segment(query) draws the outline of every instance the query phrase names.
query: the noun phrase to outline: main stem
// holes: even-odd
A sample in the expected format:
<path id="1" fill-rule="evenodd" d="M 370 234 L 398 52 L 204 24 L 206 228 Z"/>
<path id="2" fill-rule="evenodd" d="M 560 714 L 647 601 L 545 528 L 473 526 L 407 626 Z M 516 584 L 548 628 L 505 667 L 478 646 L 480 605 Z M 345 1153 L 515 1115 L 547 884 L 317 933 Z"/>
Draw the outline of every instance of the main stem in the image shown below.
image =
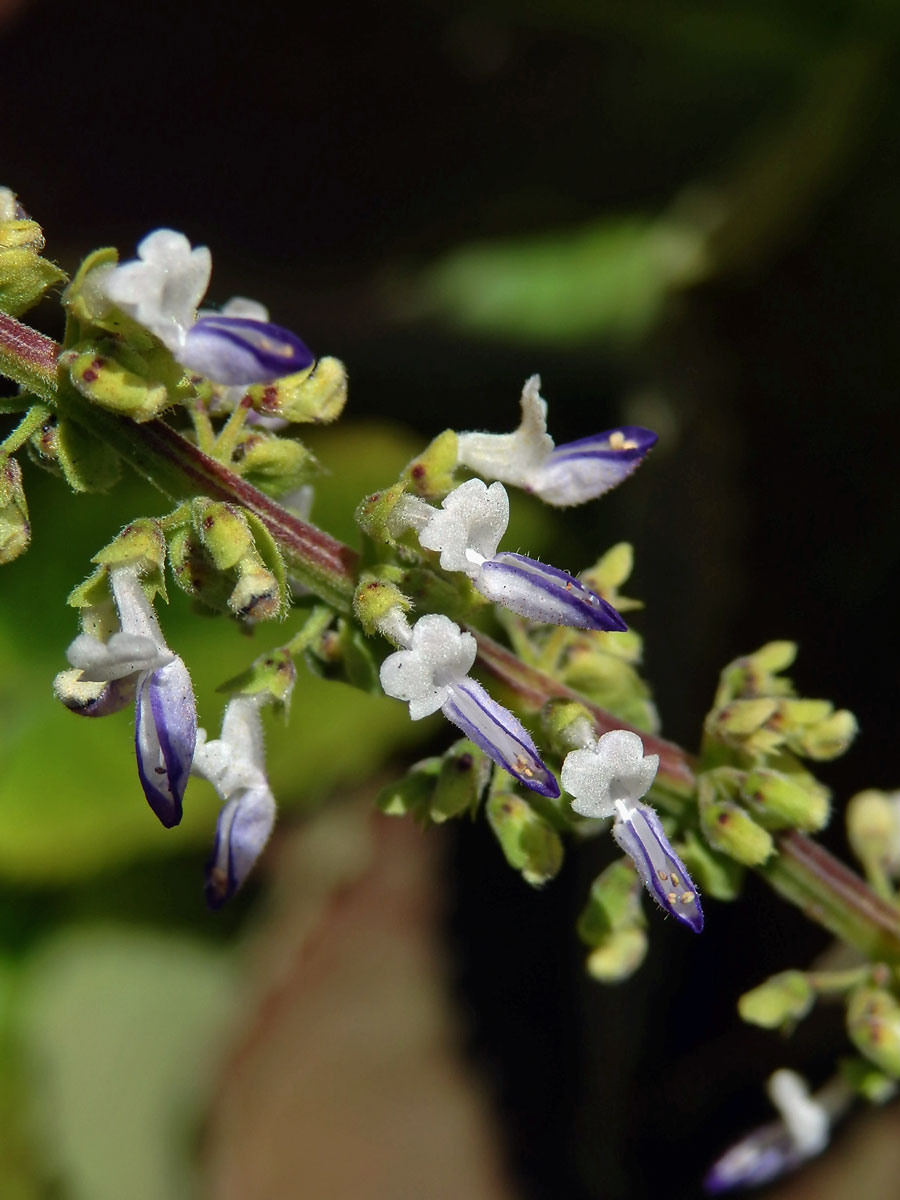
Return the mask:
<path id="1" fill-rule="evenodd" d="M 349 547 L 284 510 L 280 505 L 200 450 L 160 419 L 141 424 L 108 412 L 87 401 L 64 379 L 58 379 L 58 346 L 54 341 L 0 312 L 0 370 L 26 390 L 53 404 L 61 415 L 74 420 L 108 443 L 141 474 L 172 499 L 188 499 L 200 494 L 244 506 L 256 514 L 277 541 L 291 570 L 324 600 L 345 612 L 350 608 L 356 583 L 358 555 Z M 777 853 L 758 871 L 773 888 L 813 920 L 872 959 L 900 963 L 900 914 L 830 853 L 803 834 L 792 832 L 777 837 Z M 552 697 L 575 699 L 591 712 L 600 733 L 625 726 L 623 722 L 532 666 L 528 666 L 507 649 L 477 631 L 478 661 L 482 667 L 515 693 L 522 708 L 536 713 Z M 660 755 L 659 782 L 674 801 L 690 802 L 696 786 L 691 758 L 676 744 L 639 732 L 649 753 Z"/>

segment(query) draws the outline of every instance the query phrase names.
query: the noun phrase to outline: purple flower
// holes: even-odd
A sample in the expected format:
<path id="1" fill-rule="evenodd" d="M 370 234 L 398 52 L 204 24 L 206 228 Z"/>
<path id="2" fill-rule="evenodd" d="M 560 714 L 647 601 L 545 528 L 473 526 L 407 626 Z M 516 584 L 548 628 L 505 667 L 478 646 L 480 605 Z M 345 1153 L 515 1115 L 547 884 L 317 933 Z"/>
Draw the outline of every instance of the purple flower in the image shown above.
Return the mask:
<path id="1" fill-rule="evenodd" d="M 232 387 L 266 383 L 309 367 L 315 359 L 303 342 L 289 331 L 270 323 L 263 307 L 240 297 L 229 302 L 222 313 L 205 311 L 197 315 L 197 308 L 208 286 L 211 270 L 211 257 L 208 247 L 192 248 L 184 234 L 160 228 L 143 239 L 138 247 L 138 259 L 114 267 L 98 268 L 97 291 L 161 340 L 180 364 L 214 382 Z"/>
<path id="2" fill-rule="evenodd" d="M 482 686 L 467 676 L 476 656 L 476 640 L 444 615 L 430 614 L 420 618 L 410 632 L 395 624 L 395 632 L 406 639 L 406 647 L 387 657 L 381 667 L 380 677 L 384 693 L 409 703 L 410 717 L 415 720 L 440 710 L 446 718 L 455 724 L 495 762 L 529 788 L 551 798 L 559 795 L 558 784 L 539 756 L 533 740 L 514 715 L 493 700 Z"/>
<path id="3" fill-rule="evenodd" d="M 546 502 L 561 507 L 576 505 L 598 497 L 614 487 L 634 471 L 657 440 L 655 433 L 641 427 L 625 426 L 557 447 L 546 430 L 547 405 L 540 395 L 540 376 L 533 376 L 526 381 L 521 398 L 522 420 L 518 431 L 507 435 L 464 433 L 458 435 L 457 446 L 458 463 L 487 479 L 498 480 L 534 493 Z"/>
<path id="4" fill-rule="evenodd" d="M 427 549 L 439 552 L 441 565 L 445 570 L 465 572 L 479 591 L 489 599 L 533 621 L 604 631 L 624 631 L 627 627 L 618 612 L 605 600 L 568 573 L 520 554 L 498 551 L 498 546 L 508 523 L 509 503 L 503 483 L 495 482 L 489 487 L 480 479 L 470 479 L 444 497 L 440 511 L 412 498 L 401 514 L 418 525 L 420 544 Z"/>
<path id="5" fill-rule="evenodd" d="M 712 1166 L 703 1181 L 704 1190 L 716 1195 L 733 1189 L 759 1186 L 786 1174 L 821 1152 L 827 1146 L 831 1117 L 825 1105 L 811 1096 L 805 1081 L 793 1071 L 782 1069 L 772 1075 L 767 1086 L 770 1098 L 780 1113 L 780 1118 L 751 1132 L 725 1152 Z"/>
<path id="6" fill-rule="evenodd" d="M 57 692 L 70 708 L 85 715 L 105 715 L 122 707 L 136 697 L 135 743 L 139 778 L 150 806 L 167 829 L 177 825 L 182 818 L 182 800 L 194 752 L 197 724 L 195 703 L 190 678 L 184 663 L 168 649 L 135 567 L 121 566 L 110 569 L 109 577 L 120 628 L 103 641 L 85 632 L 76 637 L 66 652 L 70 662 L 80 672 L 74 681 L 66 671 L 57 679 Z"/>
<path id="7" fill-rule="evenodd" d="M 613 730 L 568 754 L 562 766 L 561 779 L 564 789 L 573 797 L 572 809 L 581 815 L 593 818 L 614 818 L 612 835 L 632 861 L 647 891 L 661 907 L 697 933 L 702 931 L 704 920 L 698 894 L 683 863 L 670 844 L 655 809 L 639 801 L 650 788 L 658 768 L 658 755 L 643 755 L 643 742 L 637 734 L 626 730 Z"/>
<path id="8" fill-rule="evenodd" d="M 266 697 L 237 695 L 226 706 L 220 739 L 207 741 L 205 731 L 200 731 L 192 771 L 211 782 L 224 802 L 218 821 L 212 856 L 207 865 L 205 895 L 209 908 L 218 909 L 237 891 L 252 868 L 269 838 L 274 824 L 276 806 L 265 772 L 264 749 L 260 708 Z"/>

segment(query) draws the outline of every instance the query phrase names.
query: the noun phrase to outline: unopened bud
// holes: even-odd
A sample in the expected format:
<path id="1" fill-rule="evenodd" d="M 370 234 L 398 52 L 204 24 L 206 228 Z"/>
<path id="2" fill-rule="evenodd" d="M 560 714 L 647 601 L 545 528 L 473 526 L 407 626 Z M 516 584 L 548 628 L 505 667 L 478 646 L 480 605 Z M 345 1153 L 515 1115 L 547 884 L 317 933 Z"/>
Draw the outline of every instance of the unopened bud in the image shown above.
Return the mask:
<path id="1" fill-rule="evenodd" d="M 897 1085 L 894 1080 L 880 1071 L 869 1060 L 856 1058 L 843 1058 L 838 1063 L 841 1078 L 859 1095 L 870 1103 L 880 1105 L 894 1098 L 897 1093 Z"/>
<path id="2" fill-rule="evenodd" d="M 798 1021 L 807 1015 L 814 1003 L 815 993 L 806 975 L 797 970 L 789 970 L 777 974 L 755 988 L 743 994 L 738 1001 L 738 1011 L 743 1021 L 765 1028 L 778 1028 Z"/>
<path id="3" fill-rule="evenodd" d="M 868 789 L 854 795 L 847 806 L 846 822 L 848 837 L 854 854 L 863 867 L 894 871 L 900 859 L 900 813 L 893 797 L 877 789 Z"/>
<path id="4" fill-rule="evenodd" d="M 858 724 L 854 715 L 849 710 L 838 710 L 825 720 L 813 726 L 797 739 L 796 748 L 798 753 L 817 761 L 828 761 L 845 753 L 854 739 L 858 731 Z"/>
<path id="5" fill-rule="evenodd" d="M 740 893 L 745 873 L 743 865 L 715 850 L 703 840 L 692 830 L 686 830 L 678 847 L 679 854 L 690 875 L 700 892 L 717 900 L 733 901 Z"/>
<path id="6" fill-rule="evenodd" d="M 818 831 L 827 825 L 830 809 L 828 790 L 812 776 L 803 771 L 788 774 L 772 770 L 761 769 L 748 773 L 741 788 L 742 798 L 763 818 L 768 818 L 774 827 L 791 827 L 810 832 Z"/>
<path id="7" fill-rule="evenodd" d="M 861 1053 L 878 1067 L 894 1078 L 900 1078 L 900 1005 L 891 993 L 875 988 L 863 987 L 852 994 L 847 1011 L 847 1028 L 849 1036 Z"/>
<path id="8" fill-rule="evenodd" d="M 622 542 L 613 546 L 598 560 L 596 564 L 580 574 L 580 578 L 585 585 L 611 603 L 619 611 L 628 611 L 643 607 L 641 602 L 620 595 L 618 589 L 631 575 L 634 562 L 634 551 L 630 543 Z"/>
<path id="9" fill-rule="evenodd" d="M 467 813 L 475 814 L 491 773 L 491 761 L 472 743 L 465 738 L 456 743 L 443 757 L 429 809 L 430 818 L 436 823 Z"/>
<path id="10" fill-rule="evenodd" d="M 128 354 L 128 366 L 115 357 L 116 345 L 102 340 L 94 347 L 80 351 L 76 349 L 65 351 L 60 357 L 61 365 L 68 368 L 73 385 L 88 399 L 106 409 L 143 423 L 154 418 L 176 401 L 164 380 L 149 378 L 151 372 L 148 364 L 132 349 Z"/>
<path id="11" fill-rule="evenodd" d="M 191 505 L 194 528 L 217 570 L 225 571 L 234 568 L 254 547 L 253 537 L 247 520 L 240 508 L 232 504 L 212 501 L 205 498 L 197 498 Z"/>
<path id="12" fill-rule="evenodd" d="M 711 771 L 701 775 L 698 784 L 698 793 L 700 824 L 704 835 L 711 846 L 746 866 L 757 866 L 765 862 L 775 848 L 771 834 L 751 818 L 748 813 L 737 804 L 723 797 L 723 790 L 717 777 L 722 773 Z"/>
<path id="13" fill-rule="evenodd" d="M 642 922 L 642 913 L 640 901 L 642 885 L 629 859 L 623 858 L 612 863 L 593 881 L 587 902 L 578 919 L 577 930 L 579 936 L 587 945 L 600 946 L 613 931 Z"/>
<path id="14" fill-rule="evenodd" d="M 435 499 L 443 496 L 455 486 L 454 472 L 457 464 L 457 434 L 452 430 L 446 430 L 435 438 L 423 452 L 409 463 L 403 473 L 403 479 L 412 493 L 425 499 Z"/>
<path id="15" fill-rule="evenodd" d="M 403 613 L 410 611 L 411 602 L 395 583 L 365 573 L 361 578 L 355 593 L 353 603 L 354 613 L 365 633 L 372 635 L 380 631 L 382 623 L 389 611 L 396 608 Z"/>
<path id="16" fill-rule="evenodd" d="M 597 946 L 591 951 L 586 960 L 586 967 L 590 976 L 599 982 L 608 984 L 620 982 L 630 978 L 643 962 L 648 948 L 648 940 L 644 928 L 631 926 L 610 934 Z"/>
<path id="17" fill-rule="evenodd" d="M 541 715 L 542 728 L 550 748 L 562 756 L 574 749 L 579 749 L 596 740 L 597 734 L 594 722 L 588 709 L 578 702 L 559 699 L 553 699 L 544 705 Z"/>
<path id="18" fill-rule="evenodd" d="M 195 530 L 189 526 L 183 526 L 173 531 L 169 537 L 168 548 L 169 560 L 175 580 L 184 591 L 208 607 L 217 611 L 227 611 L 229 595 L 233 589 L 233 581 L 219 573 Z"/>
<path id="19" fill-rule="evenodd" d="M 356 522 L 364 532 L 377 541 L 395 545 L 396 541 L 390 530 L 390 520 L 393 510 L 405 494 L 405 486 L 402 481 L 390 487 L 369 495 L 357 507 L 355 515 Z"/>
<path id="20" fill-rule="evenodd" d="M 233 466 L 241 476 L 272 494 L 279 495 L 294 490 L 320 473 L 320 467 L 311 452 L 299 442 L 263 431 L 256 427 L 249 427 L 241 436 L 232 457 Z"/>
<path id="21" fill-rule="evenodd" d="M 245 558 L 239 568 L 239 578 L 227 600 L 228 608 L 237 616 L 254 620 L 274 619 L 281 615 L 283 600 L 282 591 L 275 575 L 260 563 Z"/>
<path id="22" fill-rule="evenodd" d="M 285 648 L 278 648 L 260 656 L 244 671 L 219 686 L 216 691 L 230 695 L 265 696 L 282 708 L 287 708 L 296 680 L 296 668 L 290 653 Z"/>
<path id="23" fill-rule="evenodd" d="M 508 863 L 521 873 L 526 882 L 534 886 L 541 886 L 558 873 L 563 861 L 563 846 L 558 834 L 525 800 L 513 793 L 497 792 L 490 796 L 486 808 L 488 820 Z"/>
<path id="24" fill-rule="evenodd" d="M 423 821 L 426 817 L 437 778 L 443 762 L 440 758 L 434 757 L 423 760 L 412 767 L 405 776 L 382 789 L 376 799 L 376 805 L 385 815 L 404 816 L 410 815 Z"/>
<path id="25" fill-rule="evenodd" d="M 295 423 L 328 423 L 340 416 L 347 400 L 347 374 L 344 365 L 336 358 L 326 357 L 318 360 L 307 370 L 280 379 L 267 385 L 251 386 L 248 391 L 254 410 L 266 416 L 276 416 Z"/>

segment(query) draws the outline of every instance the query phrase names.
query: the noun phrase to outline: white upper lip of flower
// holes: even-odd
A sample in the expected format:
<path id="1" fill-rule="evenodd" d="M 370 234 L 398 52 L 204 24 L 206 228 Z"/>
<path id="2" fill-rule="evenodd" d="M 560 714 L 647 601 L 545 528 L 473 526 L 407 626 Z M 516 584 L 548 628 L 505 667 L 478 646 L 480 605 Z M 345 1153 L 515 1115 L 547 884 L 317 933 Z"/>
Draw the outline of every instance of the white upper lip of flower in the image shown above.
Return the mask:
<path id="1" fill-rule="evenodd" d="M 540 395 L 541 380 L 538 374 L 526 380 L 521 399 L 522 420 L 518 429 L 512 433 L 503 435 L 472 432 L 458 434 L 457 446 L 459 463 L 484 476 L 524 488 L 532 487 L 555 447 L 554 439 L 547 433 L 547 403 Z"/>
<path id="2" fill-rule="evenodd" d="M 509 520 L 509 505 L 507 493 L 501 483 L 495 482 L 489 488 L 481 479 L 472 479 L 457 487 L 444 498 L 441 510 L 435 510 L 419 533 L 419 541 L 424 548 L 440 552 L 440 564 L 443 569 L 477 575 L 482 564 L 495 556 Z"/>
<path id="3" fill-rule="evenodd" d="M 564 788 L 573 798 L 572 809 L 581 815 L 599 818 L 621 815 L 620 804 L 628 808 L 646 794 L 656 776 L 659 760 L 657 755 L 644 756 L 642 739 L 635 733 L 623 729 L 610 731 L 584 748 L 572 751 L 567 755 L 562 767 L 561 781 Z"/>
<path id="4" fill-rule="evenodd" d="M 381 666 L 380 678 L 385 693 L 409 703 L 410 718 L 416 720 L 435 712 L 445 704 L 450 696 L 452 685 L 464 680 L 475 661 L 477 646 L 473 635 L 463 631 L 445 615 L 428 613 L 417 621 L 412 631 L 409 646 L 390 655 Z"/>

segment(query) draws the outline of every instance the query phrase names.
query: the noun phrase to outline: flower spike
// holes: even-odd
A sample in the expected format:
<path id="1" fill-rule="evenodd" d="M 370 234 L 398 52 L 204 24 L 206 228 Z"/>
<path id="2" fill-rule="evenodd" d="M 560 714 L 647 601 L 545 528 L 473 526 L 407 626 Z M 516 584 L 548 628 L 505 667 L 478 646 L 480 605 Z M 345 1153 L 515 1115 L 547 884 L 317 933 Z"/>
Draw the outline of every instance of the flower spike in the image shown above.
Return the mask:
<path id="1" fill-rule="evenodd" d="M 529 788 L 554 798 L 560 794 L 555 778 L 542 761 L 528 732 L 513 714 L 493 700 L 482 686 L 467 676 L 476 656 L 476 640 L 444 615 L 428 614 L 418 620 L 412 630 L 405 633 L 406 647 L 387 657 L 381 666 L 380 677 L 385 694 L 408 702 L 411 718 L 417 720 L 440 709 L 444 716 L 458 727 L 495 762 Z"/>
<path id="2" fill-rule="evenodd" d="M 439 552 L 441 567 L 446 570 L 465 572 L 479 591 L 488 598 L 533 621 L 604 631 L 624 631 L 627 627 L 618 612 L 605 600 L 568 573 L 523 555 L 498 551 L 498 545 L 507 527 L 509 516 L 508 496 L 502 483 L 496 482 L 489 487 L 480 479 L 470 479 L 445 496 L 439 511 L 421 503 L 407 508 L 405 518 L 419 526 L 419 541 L 424 548 Z"/>
<path id="3" fill-rule="evenodd" d="M 653 432 L 637 426 L 625 426 L 556 447 L 546 428 L 547 404 L 540 395 L 540 376 L 534 375 L 526 381 L 521 398 L 522 420 L 518 431 L 508 435 L 464 433 L 458 435 L 458 463 L 486 478 L 514 485 L 534 493 L 547 503 L 561 507 L 573 506 L 598 497 L 614 487 L 634 471 L 658 439 Z"/>
<path id="4" fill-rule="evenodd" d="M 99 290 L 114 304 L 162 341 L 181 365 L 227 387 L 263 384 L 310 367 L 315 358 L 302 341 L 290 332 L 269 322 L 263 307 L 241 298 L 231 302 L 226 313 L 196 312 L 210 280 L 211 256 L 208 247 L 192 248 L 184 234 L 160 228 L 144 238 L 138 247 L 138 259 L 106 269 L 99 282 Z"/>
<path id="5" fill-rule="evenodd" d="M 670 845 L 659 817 L 650 805 L 639 803 L 655 779 L 659 761 L 656 755 L 644 756 L 642 739 L 628 730 L 613 730 L 567 755 L 562 767 L 561 779 L 564 789 L 573 797 L 572 809 L 581 815 L 594 818 L 614 818 L 613 837 L 632 860 L 647 891 L 662 908 L 699 934 L 704 922 L 698 894 L 683 863 Z"/>

